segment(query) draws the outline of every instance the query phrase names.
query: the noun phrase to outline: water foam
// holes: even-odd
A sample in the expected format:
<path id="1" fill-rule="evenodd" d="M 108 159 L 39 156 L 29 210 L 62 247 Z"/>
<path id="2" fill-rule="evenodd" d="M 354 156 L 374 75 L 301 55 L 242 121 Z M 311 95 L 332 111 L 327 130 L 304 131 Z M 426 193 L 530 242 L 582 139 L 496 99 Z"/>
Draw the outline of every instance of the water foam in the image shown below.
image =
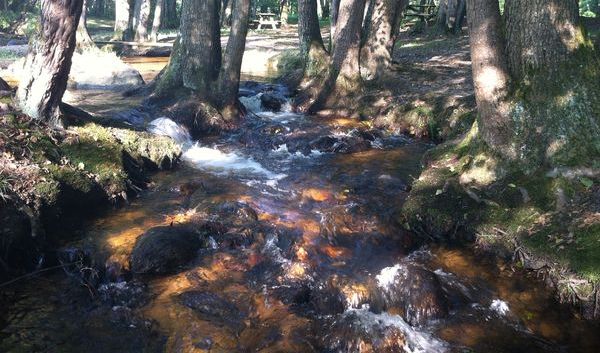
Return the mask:
<path id="1" fill-rule="evenodd" d="M 187 129 L 168 118 L 164 117 L 159 117 L 148 124 L 148 131 L 155 134 L 170 137 L 181 145 L 183 152 L 182 159 L 193 167 L 202 170 L 207 170 L 218 174 L 229 173 L 260 175 L 269 179 L 268 184 L 274 184 L 288 175 L 273 173 L 251 158 L 244 157 L 234 152 L 224 152 L 215 147 L 211 147 L 201 146 L 198 142 L 194 143 Z"/>
<path id="2" fill-rule="evenodd" d="M 445 352 L 449 349 L 447 343 L 434 337 L 430 333 L 416 329 L 403 320 L 401 316 L 391 314 L 384 312 L 376 314 L 368 310 L 368 306 L 358 309 L 348 309 L 343 315 L 350 315 L 354 314 L 358 320 L 357 324 L 363 329 L 367 331 L 371 331 L 373 327 L 381 326 L 388 327 L 396 327 L 406 336 L 406 345 L 403 350 L 407 353 L 440 353 Z"/>

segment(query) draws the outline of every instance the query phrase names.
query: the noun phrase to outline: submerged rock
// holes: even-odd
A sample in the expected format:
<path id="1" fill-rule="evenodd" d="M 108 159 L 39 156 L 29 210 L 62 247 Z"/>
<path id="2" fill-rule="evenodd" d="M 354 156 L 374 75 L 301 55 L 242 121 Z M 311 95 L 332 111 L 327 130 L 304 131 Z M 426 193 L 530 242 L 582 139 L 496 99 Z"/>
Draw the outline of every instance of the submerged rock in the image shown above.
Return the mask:
<path id="1" fill-rule="evenodd" d="M 442 318 L 447 316 L 449 311 L 447 298 L 440 281 L 436 274 L 422 267 L 411 264 L 397 264 L 397 265 L 383 269 L 380 274 L 376 277 L 379 293 L 374 293 L 378 298 L 379 303 L 375 303 L 378 309 L 397 312 L 409 323 L 415 326 L 424 324 L 429 320 Z"/>
<path id="2" fill-rule="evenodd" d="M 245 327 L 244 320 L 245 316 L 234 304 L 219 296 L 214 293 L 194 290 L 182 293 L 178 297 L 179 302 L 183 305 L 191 309 L 203 320 L 210 321 L 222 326 L 225 326 L 239 332 Z"/>
<path id="3" fill-rule="evenodd" d="M 143 274 L 148 273 L 166 273 L 174 271 L 179 267 L 184 265 L 193 259 L 199 249 L 203 246 L 204 242 L 195 232 L 188 228 L 181 226 L 160 226 L 149 230 L 137 239 L 130 258 L 130 266 L 133 273 Z"/>
<path id="4" fill-rule="evenodd" d="M 406 344 L 406 338 L 401 329 L 385 322 L 370 322 L 369 318 L 365 316 L 359 311 L 344 314 L 334 322 L 329 332 L 324 339 L 324 346 L 328 349 L 334 352 L 378 353 L 390 353 L 403 352 Z"/>

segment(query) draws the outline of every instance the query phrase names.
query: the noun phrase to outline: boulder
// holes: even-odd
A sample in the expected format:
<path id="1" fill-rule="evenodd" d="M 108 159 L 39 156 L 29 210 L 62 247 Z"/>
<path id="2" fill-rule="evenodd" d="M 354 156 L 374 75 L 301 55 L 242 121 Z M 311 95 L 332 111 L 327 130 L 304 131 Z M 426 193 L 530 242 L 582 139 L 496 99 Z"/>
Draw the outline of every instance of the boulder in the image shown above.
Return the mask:
<path id="1" fill-rule="evenodd" d="M 424 268 L 413 264 L 398 264 L 393 267 L 385 268 L 377 277 L 377 284 L 378 292 L 372 295 L 377 298 L 373 306 L 377 309 L 398 312 L 410 324 L 414 326 L 424 325 L 428 320 L 443 318 L 447 316 L 449 311 L 447 298 L 441 282 L 435 273 Z"/>
<path id="2" fill-rule="evenodd" d="M 286 101 L 283 97 L 270 93 L 265 93 L 260 96 L 261 102 L 261 106 L 265 109 L 275 112 L 280 112 L 281 108 Z"/>
<path id="3" fill-rule="evenodd" d="M 131 271 L 138 274 L 155 273 L 167 273 L 172 272 L 191 261 L 196 256 L 197 252 L 204 244 L 204 240 L 195 232 L 187 227 L 179 226 L 158 226 L 147 231 L 137 239 L 129 259 Z"/>
<path id="4" fill-rule="evenodd" d="M 118 57 L 108 54 L 93 55 L 91 54 L 82 54 L 74 53 L 73 60 L 68 82 L 69 88 L 78 89 L 114 89 L 125 88 L 145 84 L 141 75 L 137 70 L 121 61 Z"/>

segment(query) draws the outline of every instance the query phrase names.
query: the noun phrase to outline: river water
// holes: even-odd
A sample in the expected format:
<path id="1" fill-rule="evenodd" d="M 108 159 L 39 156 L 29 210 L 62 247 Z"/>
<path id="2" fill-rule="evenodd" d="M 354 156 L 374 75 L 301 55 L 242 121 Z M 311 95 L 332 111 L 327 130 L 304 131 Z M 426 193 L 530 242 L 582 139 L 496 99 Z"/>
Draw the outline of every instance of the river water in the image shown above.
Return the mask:
<path id="1" fill-rule="evenodd" d="M 107 212 L 81 229 L 80 240 L 66 245 L 62 252 L 80 254 L 87 265 L 28 279 L 2 289 L 0 316 L 0 352 L 463 352 L 596 352 L 600 350 L 599 326 L 582 320 L 554 300 L 538 279 L 468 249 L 437 246 L 417 247 L 414 236 L 404 228 L 397 216 L 414 178 L 419 178 L 421 157 L 432 145 L 402 136 L 390 135 L 372 128 L 369 123 L 340 117 L 327 119 L 294 114 L 286 100 L 278 112 L 267 111 L 260 102 L 263 94 L 287 98 L 287 88 L 278 85 L 246 83 L 241 90 L 242 100 L 250 112 L 241 131 L 199 141 L 191 140 L 185 129 L 165 117 L 148 119 L 148 131 L 170 136 L 183 146 L 182 166 L 177 171 L 156 173 L 151 187 L 125 207 Z M 130 275 L 129 257 L 139 236 L 150 228 L 190 223 L 205 230 L 205 245 L 185 264 L 163 275 Z M 102 108 L 102 96 L 95 92 L 80 93 L 88 108 L 110 112 L 116 108 L 114 98 Z M 119 110 L 129 104 L 123 100 Z"/>

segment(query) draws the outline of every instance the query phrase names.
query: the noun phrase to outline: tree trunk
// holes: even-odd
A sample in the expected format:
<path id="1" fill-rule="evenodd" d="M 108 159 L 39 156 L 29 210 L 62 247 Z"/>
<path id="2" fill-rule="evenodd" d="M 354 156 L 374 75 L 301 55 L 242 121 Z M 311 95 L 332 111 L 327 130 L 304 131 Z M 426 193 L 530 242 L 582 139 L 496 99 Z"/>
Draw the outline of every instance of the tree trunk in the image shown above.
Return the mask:
<path id="1" fill-rule="evenodd" d="M 232 19 L 231 30 L 225 51 L 224 61 L 219 74 L 218 91 L 218 104 L 222 115 L 226 120 L 231 121 L 239 118 L 240 114 L 240 104 L 238 100 L 238 95 L 241 67 L 245 46 L 248 27 L 250 7 L 250 0 L 235 0 L 232 4 Z"/>
<path id="2" fill-rule="evenodd" d="M 181 18 L 181 44 L 182 54 L 181 66 L 183 74 L 183 85 L 187 88 L 197 91 L 201 94 L 205 94 L 211 90 L 211 84 L 218 76 L 221 64 L 220 24 L 219 20 L 220 0 L 205 0 L 201 1 L 193 0 L 185 0 L 182 5 Z"/>
<path id="3" fill-rule="evenodd" d="M 96 0 L 93 2 L 93 6 L 90 7 L 92 8 L 90 12 L 91 13 L 92 13 L 97 16 L 102 17 L 105 15 L 105 10 L 106 4 L 104 0 Z"/>
<path id="4" fill-rule="evenodd" d="M 83 0 L 82 10 L 77 29 L 76 37 L 77 47 L 78 50 L 82 50 L 95 47 L 95 44 L 92 39 L 87 29 L 87 0 Z"/>
<path id="5" fill-rule="evenodd" d="M 161 24 L 162 13 L 162 9 L 164 5 L 164 0 L 156 0 L 156 2 L 154 12 L 153 23 L 151 32 L 150 36 L 150 40 L 153 42 L 157 42 L 158 40 L 158 32 L 160 28 Z"/>
<path id="6" fill-rule="evenodd" d="M 360 45 L 360 32 L 365 5 L 365 0 L 341 0 L 338 21 L 338 26 L 334 40 L 336 46 L 332 56 L 332 69 L 336 76 L 336 89 L 349 92 L 353 91 L 360 86 L 360 67 L 359 63 Z"/>
<path id="7" fill-rule="evenodd" d="M 151 4 L 151 0 L 137 0 L 136 3 L 135 29 L 135 33 L 134 40 L 137 42 L 146 42 L 148 39 L 148 33 L 147 31 L 149 23 Z"/>
<path id="8" fill-rule="evenodd" d="M 220 26 L 222 27 L 226 25 L 229 25 L 231 23 L 227 20 L 231 15 L 230 5 L 231 5 L 229 0 L 222 0 L 221 9 L 220 22 Z"/>
<path id="9" fill-rule="evenodd" d="M 505 4 L 506 27 L 508 47 L 508 58 L 509 68 L 515 77 L 522 77 L 529 71 L 541 68 L 550 69 L 558 63 L 567 60 L 574 51 L 579 48 L 580 42 L 583 35 L 579 26 L 578 0 L 565 0 L 561 1 L 549 0 L 507 0 Z"/>
<path id="10" fill-rule="evenodd" d="M 129 0 L 115 0 L 115 22 L 114 29 L 113 40 L 125 40 L 127 32 L 129 28 L 130 18 L 130 7 Z"/>
<path id="11" fill-rule="evenodd" d="M 323 88 L 323 84 L 327 78 L 329 66 L 329 56 L 324 46 L 321 34 L 317 12 L 317 0 L 299 0 L 298 5 L 299 21 L 298 26 L 301 54 L 304 60 L 304 70 L 302 80 L 300 86 L 304 93 L 301 98 L 296 100 L 297 110 L 304 111 L 308 110 Z"/>
<path id="12" fill-rule="evenodd" d="M 365 0 L 340 0 L 339 11 L 337 22 L 337 27 L 334 40 L 335 44 L 331 59 L 331 65 L 328 77 L 324 85 L 315 101 L 309 109 L 313 112 L 325 107 L 334 107 L 351 104 L 353 99 L 353 96 L 361 91 L 362 85 L 360 73 L 360 53 L 361 29 L 365 5 Z"/>
<path id="13" fill-rule="evenodd" d="M 162 21 L 164 28 L 168 28 L 170 29 L 179 27 L 180 22 L 178 18 L 177 11 L 177 5 L 176 0 L 165 0 L 164 5 L 163 17 Z"/>
<path id="14" fill-rule="evenodd" d="M 321 34 L 319 22 L 317 14 L 317 0 L 298 0 L 298 5 L 299 19 L 298 26 L 300 42 L 300 47 L 302 55 L 307 59 L 309 58 L 311 50 L 316 50 L 322 52 L 326 52 Z"/>
<path id="15" fill-rule="evenodd" d="M 509 146 L 512 129 L 507 102 L 510 76 L 508 70 L 504 40 L 501 30 L 502 23 L 498 0 L 467 0 L 469 31 L 474 86 L 479 116 L 478 125 L 480 134 L 484 141 L 493 149 L 510 158 L 515 157 Z"/>
<path id="16" fill-rule="evenodd" d="M 288 19 L 290 7 L 290 1 L 288 0 L 282 0 L 281 14 L 280 18 L 281 22 L 281 26 L 286 29 L 288 25 Z"/>
<path id="17" fill-rule="evenodd" d="M 331 52 L 333 51 L 335 35 L 337 27 L 338 17 L 340 5 L 340 0 L 331 0 L 331 7 L 330 28 L 330 32 L 329 51 Z"/>
<path id="18" fill-rule="evenodd" d="M 436 27 L 442 32 L 446 33 L 451 32 L 456 33 L 461 30 L 466 12 L 466 0 L 441 0 L 438 9 L 438 13 L 436 19 Z"/>
<path id="19" fill-rule="evenodd" d="M 36 119 L 43 119 L 55 126 L 61 126 L 59 105 L 66 89 L 68 77 L 71 65 L 71 58 L 76 45 L 76 31 L 82 9 L 83 0 L 42 0 L 41 7 L 41 39 L 32 46 L 26 60 L 25 69 L 26 76 L 21 79 L 17 94 L 17 101 L 23 112 Z"/>
<path id="20" fill-rule="evenodd" d="M 408 0 L 373 0 L 373 7 L 371 24 L 366 32 L 366 36 L 365 41 L 361 50 L 361 76 L 367 80 L 378 80 L 390 66 L 392 61 L 392 55 L 393 47 L 396 41 L 397 25 L 399 18 L 404 9 L 408 4 Z"/>

